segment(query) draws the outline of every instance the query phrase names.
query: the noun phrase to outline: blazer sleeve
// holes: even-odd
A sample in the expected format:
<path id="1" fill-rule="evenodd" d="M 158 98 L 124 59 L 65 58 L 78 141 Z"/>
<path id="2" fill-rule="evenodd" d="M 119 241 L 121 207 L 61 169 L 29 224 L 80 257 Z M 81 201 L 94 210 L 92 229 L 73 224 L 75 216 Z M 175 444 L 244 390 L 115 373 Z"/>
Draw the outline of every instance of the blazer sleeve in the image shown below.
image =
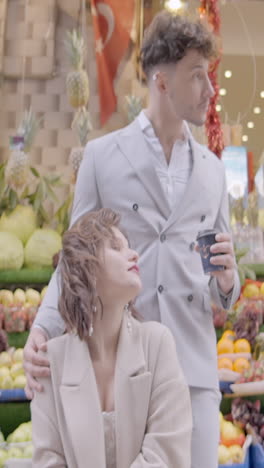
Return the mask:
<path id="1" fill-rule="evenodd" d="M 211 299 L 218 305 L 223 308 L 228 309 L 235 303 L 238 298 L 240 294 L 240 282 L 238 273 L 236 265 L 235 272 L 234 287 L 228 295 L 223 294 L 218 286 L 217 280 L 215 277 L 211 277 L 209 284 Z M 223 188 L 220 207 L 218 213 L 215 225 L 215 228 L 222 232 L 231 232 L 229 220 L 229 205 L 225 174 L 224 167 L 223 168 Z"/>
<path id="2" fill-rule="evenodd" d="M 176 351 L 174 339 L 170 331 L 166 329 L 163 334 L 161 340 L 154 372 L 152 389 L 149 407 L 148 419 L 144 438 L 141 451 L 129 468 L 190 468 L 191 464 L 191 444 L 192 422 L 191 405 L 190 401 L 189 390 L 180 367 Z"/>
<path id="3" fill-rule="evenodd" d="M 86 147 L 84 157 L 79 170 L 75 191 L 72 213 L 71 220 L 71 225 L 75 223 L 80 216 L 81 216 L 86 212 L 96 210 L 102 207 L 101 206 L 97 184 L 94 163 L 94 142 L 89 142 Z M 58 311 L 59 285 L 60 277 L 59 272 L 59 268 L 57 268 L 51 279 L 43 301 L 39 309 L 33 325 L 43 328 L 46 332 L 49 338 L 60 336 L 65 330 L 65 325 Z"/>
<path id="4" fill-rule="evenodd" d="M 44 387 L 43 392 L 36 392 L 31 403 L 32 436 L 34 449 L 32 463 L 32 468 L 67 468 L 64 452 L 57 421 L 54 395 L 51 378 L 45 378 L 38 379 Z"/>

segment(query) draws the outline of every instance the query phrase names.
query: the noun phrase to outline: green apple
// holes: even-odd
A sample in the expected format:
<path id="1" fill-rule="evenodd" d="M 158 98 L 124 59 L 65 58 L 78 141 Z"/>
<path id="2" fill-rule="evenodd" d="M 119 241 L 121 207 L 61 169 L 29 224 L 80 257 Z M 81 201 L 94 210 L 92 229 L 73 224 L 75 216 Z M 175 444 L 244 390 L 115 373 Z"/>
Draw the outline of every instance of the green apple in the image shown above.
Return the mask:
<path id="1" fill-rule="evenodd" d="M 34 449 L 33 444 L 30 444 L 26 446 L 23 453 L 23 457 L 26 458 L 31 458 L 33 457 L 33 453 Z"/>
<path id="2" fill-rule="evenodd" d="M 25 387 L 27 382 L 26 377 L 25 375 L 18 375 L 18 376 L 14 378 L 13 384 L 13 388 L 23 388 Z"/>
<path id="3" fill-rule="evenodd" d="M 26 301 L 32 305 L 36 305 L 35 306 L 39 305 L 41 301 L 40 294 L 37 290 L 30 288 L 28 289 L 27 289 L 25 293 L 26 295 Z"/>
<path id="4" fill-rule="evenodd" d="M 25 292 L 23 289 L 18 288 L 14 291 L 13 295 L 14 299 L 14 304 L 17 305 L 19 304 L 24 305 L 25 301 L 26 301 L 26 297 Z"/>
<path id="5" fill-rule="evenodd" d="M 23 352 L 24 352 L 23 348 L 17 348 L 14 352 L 12 356 L 13 362 L 23 362 Z"/>
<path id="6" fill-rule="evenodd" d="M 23 450 L 17 447 L 10 447 L 7 452 L 8 458 L 8 459 L 11 458 L 23 458 Z"/>
<path id="7" fill-rule="evenodd" d="M 0 449 L 0 468 L 4 467 L 4 464 L 7 459 L 7 451 L 2 449 Z"/>
<path id="8" fill-rule="evenodd" d="M 5 441 L 3 433 L 0 431 L 0 444 L 4 443 Z"/>
<path id="9" fill-rule="evenodd" d="M 24 370 L 22 362 L 16 362 L 11 366 L 10 370 L 10 374 L 13 379 L 14 379 L 18 376 L 24 375 Z"/>
<path id="10" fill-rule="evenodd" d="M 4 389 L 12 389 L 13 387 L 13 380 L 10 375 L 9 376 L 3 377 L 1 383 L 1 388 Z"/>
<path id="11" fill-rule="evenodd" d="M 48 286 L 45 286 L 41 291 L 40 295 L 41 299 L 41 301 L 42 301 L 45 295 L 48 288 Z"/>
<path id="12" fill-rule="evenodd" d="M 10 370 L 7 366 L 4 366 L 0 367 L 0 382 L 2 378 L 10 375 Z"/>
<path id="13" fill-rule="evenodd" d="M 233 463 L 240 464 L 243 462 L 244 453 L 242 447 L 238 445 L 233 445 L 229 447 L 229 453 Z"/>
<path id="14" fill-rule="evenodd" d="M 236 427 L 236 426 L 233 425 L 232 422 L 227 421 L 223 421 L 222 424 L 221 428 L 221 432 L 223 439 L 227 440 L 234 439 L 238 436 L 238 431 Z"/>
<path id="15" fill-rule="evenodd" d="M 9 353 L 5 351 L 4 351 L 0 353 L 0 367 L 6 366 L 4 367 L 10 367 L 12 364 L 12 359 Z"/>
<path id="16" fill-rule="evenodd" d="M 3 288 L 0 292 L 0 301 L 4 306 L 8 306 L 12 304 L 13 304 L 14 299 L 12 291 L 4 289 Z"/>

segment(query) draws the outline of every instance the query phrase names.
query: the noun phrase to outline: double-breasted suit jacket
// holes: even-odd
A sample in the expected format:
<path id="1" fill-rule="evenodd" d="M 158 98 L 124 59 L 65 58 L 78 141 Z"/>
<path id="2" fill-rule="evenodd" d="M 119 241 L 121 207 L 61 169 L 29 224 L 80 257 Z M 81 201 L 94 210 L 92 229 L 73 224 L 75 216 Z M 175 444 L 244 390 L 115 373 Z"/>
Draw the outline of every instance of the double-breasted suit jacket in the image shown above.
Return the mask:
<path id="1" fill-rule="evenodd" d="M 174 340 L 170 331 L 162 325 L 154 322 L 141 323 L 132 318 L 129 330 L 125 316 L 122 324 L 118 346 L 114 382 L 116 453 L 116 468 L 190 468 L 192 420 L 189 390 L 177 358 Z M 31 404 L 33 442 L 35 447 L 33 468 L 105 468 L 105 444 L 102 411 L 99 399 L 96 381 L 87 343 L 80 341 L 76 335 L 67 334 L 49 341 L 48 346 L 48 353 L 51 369 L 51 378 L 40 379 L 45 391 L 36 394 Z"/>
<path id="2" fill-rule="evenodd" d="M 160 321 L 169 327 L 175 338 L 180 360 L 189 385 L 208 388 L 218 388 L 216 357 L 216 341 L 211 308 L 211 299 L 221 305 L 216 279 L 211 279 L 203 273 L 200 256 L 194 249 L 197 234 L 201 229 L 216 228 L 223 232 L 229 231 L 229 213 L 223 162 L 205 147 L 190 139 L 193 159 L 193 169 L 183 199 L 171 209 L 154 168 L 153 159 L 137 119 L 127 127 L 94 140 L 87 144 L 83 162 L 80 167 L 76 187 L 72 219 L 72 223 L 85 212 L 103 207 L 109 207 L 122 214 L 122 223 L 128 234 L 132 247 L 136 249 L 140 255 L 139 265 L 143 283 L 143 291 L 136 304 L 139 311 L 145 319 Z M 55 274 L 52 280 L 43 304 L 35 322 L 45 328 L 52 337 L 63 332 L 64 326 L 56 310 L 58 297 L 58 288 Z M 230 302 L 235 301 L 239 295 L 239 279 L 237 274 Z"/>

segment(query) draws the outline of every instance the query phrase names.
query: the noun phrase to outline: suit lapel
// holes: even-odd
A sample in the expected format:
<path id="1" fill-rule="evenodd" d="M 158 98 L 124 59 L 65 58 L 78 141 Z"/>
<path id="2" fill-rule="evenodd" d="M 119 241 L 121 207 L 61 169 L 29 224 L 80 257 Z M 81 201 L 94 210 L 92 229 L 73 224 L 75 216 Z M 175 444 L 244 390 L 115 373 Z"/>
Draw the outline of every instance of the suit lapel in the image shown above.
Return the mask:
<path id="1" fill-rule="evenodd" d="M 168 219 L 171 212 L 169 204 L 158 177 L 152 160 L 151 159 L 150 149 L 146 142 L 137 120 L 137 118 L 134 122 L 117 135 L 117 142 L 121 151 L 127 159 L 148 192 L 151 196 L 159 210 L 166 219 Z"/>
<path id="2" fill-rule="evenodd" d="M 190 207 L 197 205 L 198 200 L 203 198 L 203 192 L 206 188 L 205 180 L 208 175 L 206 173 L 206 159 L 208 156 L 205 150 L 204 152 L 200 146 L 201 145 L 197 145 L 194 139 L 190 137 L 190 142 L 193 159 L 193 166 L 190 178 L 188 182 L 184 193 L 183 198 L 180 203 L 176 203 L 167 222 L 164 226 L 164 230 L 167 230 L 187 212 L 189 213 L 191 212 Z"/>
<path id="3" fill-rule="evenodd" d="M 72 441 L 72 445 L 78 468 L 85 468 L 88 466 L 99 468 L 105 468 L 105 460 L 104 433 L 102 415 L 95 377 L 87 345 L 85 342 L 81 342 L 77 337 L 70 334 L 66 349 L 62 382 L 60 389 L 61 399 L 64 411 L 67 427 Z"/>
<path id="4" fill-rule="evenodd" d="M 119 342 L 116 366 L 115 381 L 115 400 L 116 422 L 117 462 L 117 468 L 122 468 L 125 466 L 130 466 L 134 460 L 136 454 L 140 452 L 142 442 L 144 435 L 147 418 L 151 388 L 151 373 L 147 371 L 147 367 L 142 342 L 142 334 L 139 323 L 133 319 L 130 333 L 127 328 L 126 316 L 123 321 Z"/>

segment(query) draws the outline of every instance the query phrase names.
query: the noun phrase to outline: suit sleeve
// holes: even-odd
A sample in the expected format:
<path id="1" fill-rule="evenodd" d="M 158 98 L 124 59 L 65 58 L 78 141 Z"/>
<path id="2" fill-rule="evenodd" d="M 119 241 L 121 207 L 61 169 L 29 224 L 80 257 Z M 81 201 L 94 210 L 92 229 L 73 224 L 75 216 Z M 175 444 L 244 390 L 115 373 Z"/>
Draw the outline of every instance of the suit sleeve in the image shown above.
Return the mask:
<path id="1" fill-rule="evenodd" d="M 155 367 L 147 424 L 141 451 L 130 467 L 131 468 L 190 468 L 191 464 L 191 444 L 192 422 L 191 405 L 190 401 L 189 390 L 182 373 L 177 356 L 174 340 L 169 330 L 165 330 L 162 336 L 159 350 Z"/>
<path id="2" fill-rule="evenodd" d="M 71 225 L 75 223 L 80 216 L 87 212 L 99 209 L 101 206 L 96 180 L 94 160 L 94 142 L 90 142 L 86 147 L 84 157 L 79 170 L 75 191 L 72 213 L 71 220 Z M 33 325 L 40 327 L 46 331 L 47 335 L 51 338 L 61 335 L 65 330 L 64 323 L 58 311 L 59 283 L 59 271 L 57 267 L 51 279 L 44 299 L 40 307 Z"/>
<path id="3" fill-rule="evenodd" d="M 58 426 L 52 382 L 51 378 L 44 378 L 38 379 L 43 386 L 43 392 L 36 392 L 31 403 L 32 436 L 34 449 L 32 463 L 32 468 L 67 468 L 64 452 Z"/>
<path id="4" fill-rule="evenodd" d="M 238 298 L 240 294 L 240 282 L 238 273 L 236 265 L 235 272 L 234 286 L 231 292 L 227 295 L 223 294 L 218 286 L 217 280 L 215 277 L 211 277 L 209 285 L 210 289 L 211 299 L 218 305 L 223 308 L 228 309 L 235 303 Z M 223 169 L 223 188 L 220 207 L 219 210 L 215 225 L 215 228 L 222 232 L 231 232 L 229 220 L 229 205 L 227 189 L 226 184 L 225 172 Z"/>

